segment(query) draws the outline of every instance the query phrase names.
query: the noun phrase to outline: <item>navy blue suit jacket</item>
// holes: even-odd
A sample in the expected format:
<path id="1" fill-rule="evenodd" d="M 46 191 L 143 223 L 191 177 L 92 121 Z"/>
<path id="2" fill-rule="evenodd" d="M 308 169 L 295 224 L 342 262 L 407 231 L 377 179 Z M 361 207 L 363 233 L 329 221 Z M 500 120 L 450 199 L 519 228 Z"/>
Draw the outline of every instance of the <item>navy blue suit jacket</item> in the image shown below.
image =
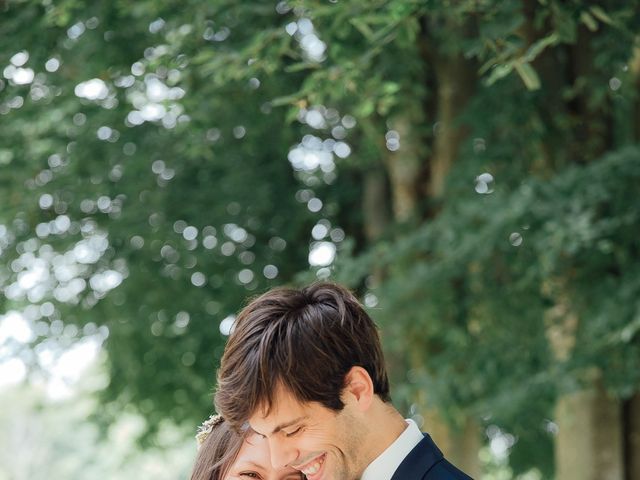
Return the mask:
<path id="1" fill-rule="evenodd" d="M 429 435 L 425 434 L 423 439 L 405 458 L 393 475 L 392 480 L 474 480 L 458 469 L 445 459 L 442 453 L 435 444 Z"/>

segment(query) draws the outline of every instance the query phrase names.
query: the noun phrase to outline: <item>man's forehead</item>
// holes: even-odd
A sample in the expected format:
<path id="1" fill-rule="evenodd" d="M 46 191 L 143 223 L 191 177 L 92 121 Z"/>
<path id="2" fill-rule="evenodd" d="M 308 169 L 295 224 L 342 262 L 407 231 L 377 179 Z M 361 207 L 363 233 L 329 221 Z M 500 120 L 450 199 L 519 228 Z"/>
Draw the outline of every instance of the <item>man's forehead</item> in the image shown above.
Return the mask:
<path id="1" fill-rule="evenodd" d="M 261 403 L 248 420 L 249 424 L 253 430 L 262 435 L 270 435 L 299 422 L 308 417 L 308 402 L 301 402 L 289 391 L 282 387 L 278 387 L 274 393 L 271 405 L 265 401 Z"/>
<path id="2" fill-rule="evenodd" d="M 308 403 L 298 400 L 292 392 L 282 385 L 278 385 L 274 391 L 270 402 L 265 400 L 259 403 L 257 409 L 252 413 L 252 418 L 259 418 L 264 420 L 286 416 L 295 416 L 299 412 L 305 411 Z"/>

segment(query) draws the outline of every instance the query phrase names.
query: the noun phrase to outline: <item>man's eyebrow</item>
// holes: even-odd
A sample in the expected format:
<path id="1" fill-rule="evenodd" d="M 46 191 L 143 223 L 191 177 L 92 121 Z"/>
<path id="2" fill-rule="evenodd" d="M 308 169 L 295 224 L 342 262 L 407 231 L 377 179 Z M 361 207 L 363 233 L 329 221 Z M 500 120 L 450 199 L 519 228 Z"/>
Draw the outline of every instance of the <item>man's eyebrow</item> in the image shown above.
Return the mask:
<path id="1" fill-rule="evenodd" d="M 289 421 L 279 424 L 271 433 L 271 435 L 275 434 L 286 428 L 296 424 L 308 418 L 309 417 L 305 415 Z"/>

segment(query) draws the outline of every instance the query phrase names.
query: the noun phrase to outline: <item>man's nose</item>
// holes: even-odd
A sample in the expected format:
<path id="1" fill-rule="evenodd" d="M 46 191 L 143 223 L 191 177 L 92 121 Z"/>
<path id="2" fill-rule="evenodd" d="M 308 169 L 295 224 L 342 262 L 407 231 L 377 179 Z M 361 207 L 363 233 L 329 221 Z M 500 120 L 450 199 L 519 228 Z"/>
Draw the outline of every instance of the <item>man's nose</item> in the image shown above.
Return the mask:
<path id="1" fill-rule="evenodd" d="M 271 463 L 274 468 L 283 468 L 291 465 L 297 458 L 297 450 L 287 442 L 277 439 L 275 439 L 269 442 Z"/>

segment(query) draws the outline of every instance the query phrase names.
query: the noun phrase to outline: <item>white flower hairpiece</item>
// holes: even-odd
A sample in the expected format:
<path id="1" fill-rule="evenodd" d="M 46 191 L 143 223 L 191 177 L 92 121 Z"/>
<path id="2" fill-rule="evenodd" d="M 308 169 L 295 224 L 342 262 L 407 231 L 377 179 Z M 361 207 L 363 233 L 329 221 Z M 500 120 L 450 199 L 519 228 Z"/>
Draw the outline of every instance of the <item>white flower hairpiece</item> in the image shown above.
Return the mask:
<path id="1" fill-rule="evenodd" d="M 199 426 L 195 437 L 197 441 L 199 447 L 203 444 L 208 436 L 213 430 L 216 427 L 224 422 L 224 418 L 220 415 L 215 414 L 210 416 L 207 420 L 203 422 L 201 426 Z"/>

